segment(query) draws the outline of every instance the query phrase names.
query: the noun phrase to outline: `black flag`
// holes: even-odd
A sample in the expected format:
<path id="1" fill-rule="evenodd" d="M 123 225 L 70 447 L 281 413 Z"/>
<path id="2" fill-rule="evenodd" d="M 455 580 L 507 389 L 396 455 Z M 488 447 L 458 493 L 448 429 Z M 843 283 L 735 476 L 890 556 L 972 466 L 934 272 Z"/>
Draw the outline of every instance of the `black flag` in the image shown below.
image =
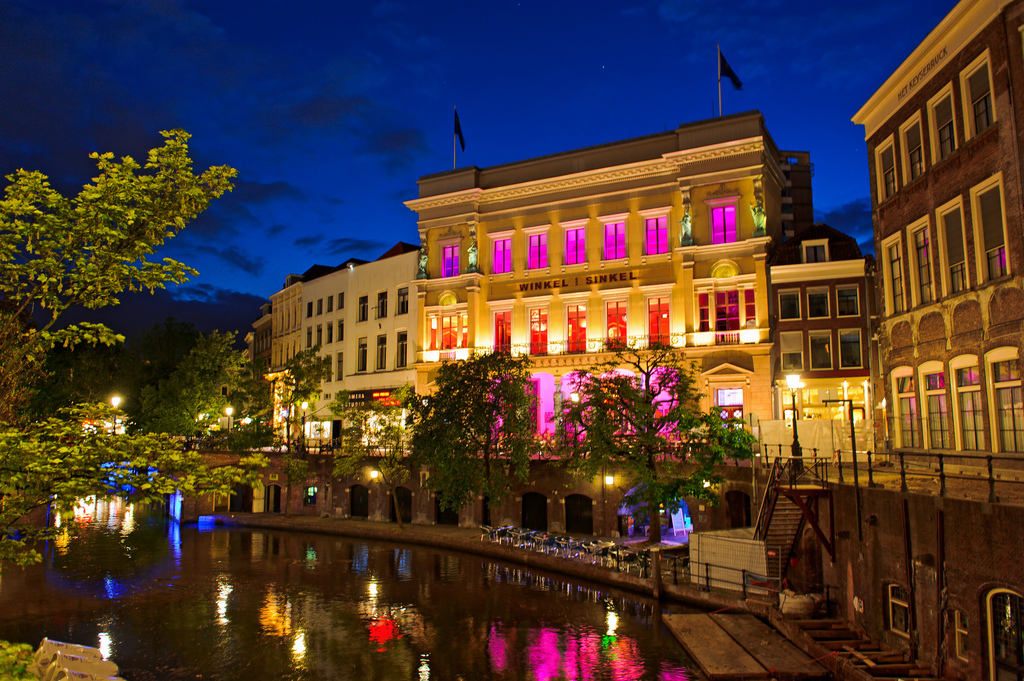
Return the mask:
<path id="1" fill-rule="evenodd" d="M 456 108 L 454 115 L 454 134 L 458 137 L 463 153 L 465 150 L 465 142 L 459 119 L 458 114 Z"/>
<path id="2" fill-rule="evenodd" d="M 719 50 L 719 58 L 720 62 L 719 67 L 719 81 L 724 76 L 729 78 L 733 86 L 737 90 L 742 90 L 742 83 L 736 74 L 727 62 L 723 54 Z"/>

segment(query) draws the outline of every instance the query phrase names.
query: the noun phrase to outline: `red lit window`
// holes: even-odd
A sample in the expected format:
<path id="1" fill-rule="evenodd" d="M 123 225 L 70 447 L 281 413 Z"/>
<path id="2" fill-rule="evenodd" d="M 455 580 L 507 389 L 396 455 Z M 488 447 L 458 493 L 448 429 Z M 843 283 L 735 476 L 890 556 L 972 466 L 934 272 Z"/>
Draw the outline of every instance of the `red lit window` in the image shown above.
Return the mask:
<path id="1" fill-rule="evenodd" d="M 745 314 L 745 319 L 747 323 L 754 321 L 756 324 L 756 307 L 754 290 L 750 289 L 746 289 L 744 292 Z"/>
<path id="2" fill-rule="evenodd" d="M 494 351 L 507 353 L 511 352 L 511 311 L 495 312 L 494 321 Z"/>
<path id="3" fill-rule="evenodd" d="M 466 314 L 454 314 L 437 317 L 432 317 L 430 321 L 431 326 L 430 333 L 430 350 L 445 350 L 466 347 L 468 318 Z"/>
<path id="4" fill-rule="evenodd" d="M 626 342 L 626 318 L 627 304 L 624 300 L 617 302 L 612 302 L 607 304 L 607 338 L 609 346 L 615 346 L 622 347 Z"/>
<path id="5" fill-rule="evenodd" d="M 605 259 L 608 260 L 626 258 L 625 233 L 625 222 L 619 222 L 617 223 L 610 223 L 605 225 Z"/>
<path id="6" fill-rule="evenodd" d="M 712 222 L 712 244 L 719 244 L 736 242 L 737 238 L 736 227 L 736 210 L 734 205 L 713 207 L 711 212 Z"/>
<path id="7" fill-rule="evenodd" d="M 648 255 L 668 253 L 668 241 L 667 216 L 663 216 L 656 218 L 651 218 L 646 220 L 646 251 Z"/>
<path id="8" fill-rule="evenodd" d="M 710 315 L 709 294 L 705 293 L 701 293 L 699 296 L 699 332 L 705 332 L 710 331 Z"/>
<path id="9" fill-rule="evenodd" d="M 568 347 L 567 351 L 571 353 L 580 353 L 586 350 L 586 305 L 570 305 L 567 311 L 567 332 Z"/>
<path id="10" fill-rule="evenodd" d="M 652 345 L 657 344 L 670 345 L 669 322 L 669 300 L 667 297 L 649 298 L 648 305 L 648 321 L 649 343 Z"/>
<path id="11" fill-rule="evenodd" d="M 542 355 L 547 353 L 548 340 L 547 327 L 547 309 L 535 308 L 530 311 L 530 353 Z"/>
<path id="12" fill-rule="evenodd" d="M 739 329 L 739 295 L 738 291 L 716 292 L 716 319 L 715 321 L 716 331 L 730 331 Z"/>

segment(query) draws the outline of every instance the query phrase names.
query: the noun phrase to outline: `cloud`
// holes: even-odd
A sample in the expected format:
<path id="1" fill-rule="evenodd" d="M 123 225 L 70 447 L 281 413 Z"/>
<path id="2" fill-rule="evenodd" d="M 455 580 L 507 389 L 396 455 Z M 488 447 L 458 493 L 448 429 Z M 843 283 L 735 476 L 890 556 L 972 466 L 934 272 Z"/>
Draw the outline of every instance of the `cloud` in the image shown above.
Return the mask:
<path id="1" fill-rule="evenodd" d="M 370 257 L 375 257 L 384 249 L 384 244 L 377 241 L 349 238 L 337 238 L 327 242 L 324 248 L 327 253 L 334 255 L 355 257 L 360 254 Z"/>
<path id="2" fill-rule="evenodd" d="M 862 252 L 874 253 L 872 213 L 869 198 L 863 197 L 824 212 L 816 211 L 815 216 L 816 222 L 823 222 L 836 229 L 856 239 L 861 246 Z"/>
<path id="3" fill-rule="evenodd" d="M 258 203 L 281 199 L 302 200 L 306 198 L 304 192 L 294 185 L 284 181 L 279 180 L 270 182 L 242 181 L 236 181 L 235 186 L 230 195 L 239 202 L 250 203 Z"/>
<path id="4" fill-rule="evenodd" d="M 193 247 L 195 251 L 212 255 L 253 276 L 259 276 L 265 264 L 265 259 L 259 256 L 253 256 L 250 252 L 246 252 L 233 245 L 223 248 L 218 248 L 207 245 L 197 245 Z"/>
<path id="5" fill-rule="evenodd" d="M 415 162 L 418 157 L 426 153 L 428 149 L 425 140 L 425 136 L 422 130 L 411 128 L 403 129 L 381 130 L 369 135 L 365 140 L 359 152 L 380 157 L 386 169 L 392 171 L 408 168 Z"/>
<path id="6" fill-rule="evenodd" d="M 319 234 L 307 236 L 301 237 L 294 240 L 294 245 L 301 248 L 308 248 L 316 246 L 322 242 L 325 235 Z"/>
<path id="7" fill-rule="evenodd" d="M 286 226 L 280 223 L 275 224 L 270 226 L 266 229 L 266 233 L 268 237 L 272 237 L 284 232 L 287 228 Z"/>

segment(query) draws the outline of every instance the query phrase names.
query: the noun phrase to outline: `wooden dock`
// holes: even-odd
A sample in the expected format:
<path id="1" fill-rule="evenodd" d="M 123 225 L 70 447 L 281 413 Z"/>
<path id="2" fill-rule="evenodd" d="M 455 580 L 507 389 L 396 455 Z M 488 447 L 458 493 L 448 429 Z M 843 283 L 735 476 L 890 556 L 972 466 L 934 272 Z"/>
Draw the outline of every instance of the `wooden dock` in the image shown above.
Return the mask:
<path id="1" fill-rule="evenodd" d="M 791 681 L 806 681 L 830 678 L 830 673 L 775 630 L 749 614 L 695 614 L 663 615 L 664 623 L 711 681 L 737 681 L 775 678 Z"/>

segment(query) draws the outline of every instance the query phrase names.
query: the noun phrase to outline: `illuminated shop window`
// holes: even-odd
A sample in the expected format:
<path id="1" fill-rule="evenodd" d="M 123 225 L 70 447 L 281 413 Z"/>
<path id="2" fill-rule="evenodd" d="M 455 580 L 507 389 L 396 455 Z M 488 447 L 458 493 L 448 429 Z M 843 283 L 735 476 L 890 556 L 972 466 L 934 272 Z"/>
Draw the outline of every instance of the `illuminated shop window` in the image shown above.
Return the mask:
<path id="1" fill-rule="evenodd" d="M 570 305 L 567 309 L 567 339 L 568 343 L 567 352 L 572 353 L 581 353 L 586 351 L 587 342 L 586 344 L 587 309 L 585 305 Z"/>
<path id="2" fill-rule="evenodd" d="M 537 355 L 545 355 L 548 351 L 548 313 L 547 309 L 541 308 L 534 308 L 530 310 L 530 354 Z"/>
<path id="3" fill-rule="evenodd" d="M 607 334 L 607 341 L 610 348 L 624 347 L 627 341 L 626 330 L 627 332 L 626 321 L 627 303 L 624 301 L 616 301 L 614 302 L 609 302 L 606 307 L 607 320 L 606 324 Z"/>
<path id="4" fill-rule="evenodd" d="M 626 257 L 626 243 L 625 222 L 618 222 L 605 224 L 605 260 L 621 259 Z"/>
<path id="5" fill-rule="evenodd" d="M 494 313 L 494 351 L 502 353 L 511 353 L 511 328 L 512 324 L 511 319 L 512 315 L 511 311 L 503 311 Z"/>
<path id="6" fill-rule="evenodd" d="M 508 273 L 512 271 L 512 254 L 511 237 L 495 240 L 492 267 L 492 273 L 497 274 Z"/>
<path id="7" fill-rule="evenodd" d="M 649 345 L 663 345 L 667 346 L 671 343 L 670 332 L 669 301 L 668 297 L 657 297 L 648 299 L 648 323 Z"/>

